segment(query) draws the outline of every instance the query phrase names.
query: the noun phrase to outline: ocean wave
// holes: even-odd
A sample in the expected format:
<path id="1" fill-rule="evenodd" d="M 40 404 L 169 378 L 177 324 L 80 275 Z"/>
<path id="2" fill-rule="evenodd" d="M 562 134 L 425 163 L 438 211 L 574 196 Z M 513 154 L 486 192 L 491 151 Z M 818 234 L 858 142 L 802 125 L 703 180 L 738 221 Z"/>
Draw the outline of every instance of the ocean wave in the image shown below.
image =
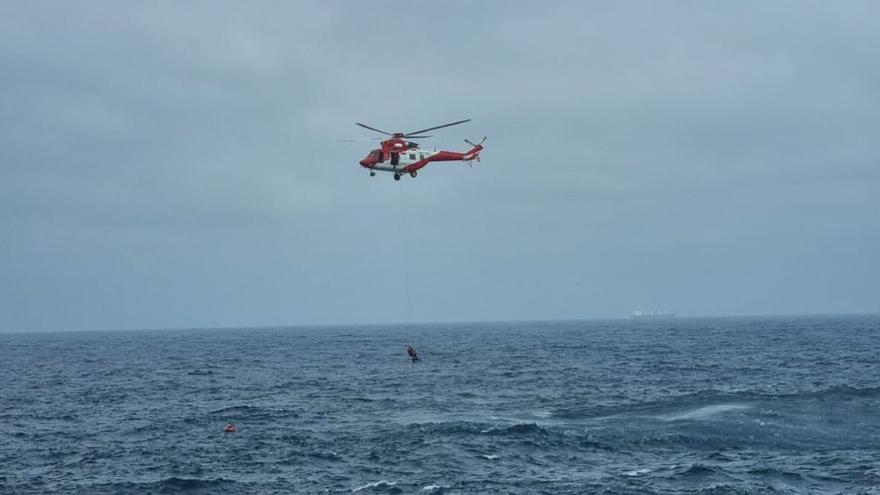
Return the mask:
<path id="1" fill-rule="evenodd" d="M 171 477 L 157 482 L 161 485 L 188 490 L 194 490 L 202 488 L 211 488 L 228 485 L 229 484 L 235 484 L 235 481 L 224 478 L 204 479 Z"/>
<path id="2" fill-rule="evenodd" d="M 839 400 L 857 398 L 876 398 L 880 397 L 880 387 L 855 387 L 844 385 L 839 385 L 816 391 L 786 395 L 782 394 L 777 397 L 803 398 Z"/>
<path id="3" fill-rule="evenodd" d="M 839 385 L 817 390 L 785 393 L 764 393 L 752 391 L 729 392 L 712 389 L 656 400 L 609 406 L 595 406 L 559 408 L 551 411 L 551 416 L 558 419 L 574 420 L 604 418 L 625 415 L 665 416 L 670 415 L 676 416 L 683 406 L 693 407 L 681 415 L 688 416 L 692 413 L 694 419 L 711 416 L 717 413 L 752 407 L 756 404 L 771 402 L 807 400 L 834 401 L 868 398 L 880 398 L 880 387 L 856 387 Z M 687 416 L 680 419 L 689 419 Z"/>
<path id="4" fill-rule="evenodd" d="M 556 426 L 543 426 L 533 423 L 518 423 L 507 425 L 502 425 L 480 422 L 457 421 L 453 422 L 421 423 L 408 425 L 407 429 L 418 429 L 417 435 L 423 438 L 440 437 L 446 436 L 453 437 L 463 436 L 490 437 L 502 441 L 525 442 L 535 447 L 549 448 L 560 447 L 566 447 L 590 451 L 614 451 L 612 444 L 619 440 L 613 438 L 609 443 L 594 437 L 590 432 Z M 411 437 L 412 433 L 407 433 L 402 437 Z"/>
<path id="5" fill-rule="evenodd" d="M 229 406 L 215 410 L 209 412 L 209 414 L 214 415 L 237 413 L 237 414 L 248 413 L 262 409 L 258 406 L 246 405 L 236 405 L 234 406 Z"/>
<path id="6" fill-rule="evenodd" d="M 170 477 L 152 482 L 133 482 L 129 481 L 94 485 L 87 487 L 86 491 L 102 491 L 107 490 L 113 493 L 128 492 L 144 492 L 175 493 L 182 492 L 196 494 L 207 493 L 229 492 L 233 490 L 236 484 L 234 480 L 223 478 L 205 479 Z"/>
<path id="7" fill-rule="evenodd" d="M 272 408 L 247 404 L 241 405 L 230 406 L 214 410 L 207 413 L 207 417 L 215 417 L 228 418 L 233 417 L 240 421 L 248 419 L 265 419 L 269 418 L 275 421 L 287 418 L 296 418 L 300 416 L 298 411 L 282 408 Z"/>
<path id="8" fill-rule="evenodd" d="M 751 408 L 753 406 L 738 404 L 715 404 L 700 407 L 695 409 L 668 416 L 661 417 L 661 419 L 668 421 L 695 420 L 700 420 L 710 418 L 717 415 L 734 411 L 739 411 Z"/>
<path id="9" fill-rule="evenodd" d="M 534 423 L 519 423 L 505 427 L 498 427 L 482 430 L 481 433 L 485 432 L 485 434 L 497 436 L 531 436 L 535 435 L 542 436 L 546 436 L 551 433 L 546 429 L 541 427 Z"/>
<path id="10" fill-rule="evenodd" d="M 422 487 L 420 491 L 425 492 L 431 492 L 435 494 L 444 493 L 451 487 L 447 485 L 443 485 L 432 484 Z"/>
<path id="11" fill-rule="evenodd" d="M 312 451 L 296 451 L 278 462 L 282 465 L 300 465 L 311 460 L 318 461 L 327 461 L 336 462 L 344 460 L 338 453 L 334 452 Z"/>
<path id="12" fill-rule="evenodd" d="M 510 425 L 500 426 L 484 422 L 455 421 L 451 422 L 441 422 L 415 423 L 408 425 L 408 429 L 418 429 L 422 434 L 437 435 L 477 435 L 502 436 L 544 436 L 550 434 L 548 430 L 534 423 L 518 423 Z"/>
<path id="13" fill-rule="evenodd" d="M 698 463 L 690 465 L 680 466 L 674 470 L 670 477 L 674 479 L 693 479 L 720 478 L 725 479 L 729 478 L 722 468 L 715 466 Z"/>
<path id="14" fill-rule="evenodd" d="M 748 474 L 760 477 L 760 479 L 776 479 L 791 483 L 792 482 L 800 482 L 804 481 L 804 477 L 799 473 L 787 471 L 769 467 L 762 467 L 748 471 Z"/>
<path id="15" fill-rule="evenodd" d="M 377 491 L 392 493 L 400 493 L 403 491 L 397 486 L 397 482 L 391 482 L 384 480 L 379 480 L 379 481 L 368 483 L 362 486 L 352 489 L 352 492 L 359 492 L 364 490 Z"/>
<path id="16" fill-rule="evenodd" d="M 763 495 L 769 493 L 798 493 L 791 490 L 779 490 L 770 485 L 763 484 L 741 483 L 712 483 L 699 489 L 698 494 L 701 495 Z"/>

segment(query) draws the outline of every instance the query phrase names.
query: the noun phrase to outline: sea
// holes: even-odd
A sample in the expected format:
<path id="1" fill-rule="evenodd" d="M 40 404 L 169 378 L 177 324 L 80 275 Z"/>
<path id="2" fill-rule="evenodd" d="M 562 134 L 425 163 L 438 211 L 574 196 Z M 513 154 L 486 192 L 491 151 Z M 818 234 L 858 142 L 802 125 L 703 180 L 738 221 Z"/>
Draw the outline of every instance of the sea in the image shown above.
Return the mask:
<path id="1" fill-rule="evenodd" d="M 0 334 L 0 494 L 123 494 L 127 493 L 312 494 L 880 494 L 880 315 L 416 324 L 280 328 L 200 329 Z M 412 364 L 404 346 L 413 344 L 423 359 Z M 223 432 L 229 423 L 236 425 L 235 433 Z"/>

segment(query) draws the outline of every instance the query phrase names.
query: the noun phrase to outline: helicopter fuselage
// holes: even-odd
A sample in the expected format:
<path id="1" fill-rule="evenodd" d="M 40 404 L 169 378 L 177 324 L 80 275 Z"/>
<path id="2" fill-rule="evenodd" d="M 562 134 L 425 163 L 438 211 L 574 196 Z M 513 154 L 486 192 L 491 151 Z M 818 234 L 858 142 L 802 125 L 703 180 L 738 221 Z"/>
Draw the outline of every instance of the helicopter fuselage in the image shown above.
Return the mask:
<path id="1" fill-rule="evenodd" d="M 394 173 L 396 178 L 404 174 L 409 174 L 414 178 L 419 170 L 432 162 L 447 161 L 464 161 L 469 162 L 474 159 L 478 160 L 482 145 L 477 145 L 468 152 L 440 151 L 428 151 L 418 148 L 411 148 L 400 152 L 380 149 L 373 150 L 365 158 L 360 161 L 360 165 L 371 170 L 371 174 L 375 171 L 381 171 Z"/>
<path id="2" fill-rule="evenodd" d="M 380 149 L 370 151 L 369 155 L 359 162 L 361 165 L 372 170 L 391 172 L 397 171 L 403 173 L 404 169 L 413 165 L 431 161 L 432 156 L 435 156 L 442 152 L 434 151 L 428 151 L 420 149 L 407 150 L 403 152 L 384 151 Z"/>

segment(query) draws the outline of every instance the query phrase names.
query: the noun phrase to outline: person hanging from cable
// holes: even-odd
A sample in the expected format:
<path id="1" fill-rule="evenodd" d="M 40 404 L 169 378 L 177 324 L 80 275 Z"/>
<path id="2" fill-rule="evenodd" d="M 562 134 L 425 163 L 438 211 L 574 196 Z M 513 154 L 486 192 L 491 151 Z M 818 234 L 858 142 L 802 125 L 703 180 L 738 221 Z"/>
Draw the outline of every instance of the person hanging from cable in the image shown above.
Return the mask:
<path id="1" fill-rule="evenodd" d="M 411 365 L 412 364 L 414 365 L 415 362 L 419 360 L 418 354 L 416 350 L 410 345 L 406 345 L 406 351 L 412 361 Z"/>

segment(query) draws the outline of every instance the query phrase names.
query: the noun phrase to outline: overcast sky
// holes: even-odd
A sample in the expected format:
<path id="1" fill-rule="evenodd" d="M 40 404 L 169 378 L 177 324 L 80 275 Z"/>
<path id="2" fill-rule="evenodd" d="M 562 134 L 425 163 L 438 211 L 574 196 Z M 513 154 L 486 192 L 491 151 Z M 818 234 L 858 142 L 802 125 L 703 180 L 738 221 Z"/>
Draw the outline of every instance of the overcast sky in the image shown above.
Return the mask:
<path id="1" fill-rule="evenodd" d="M 0 2 L 0 331 L 156 328 L 623 317 L 636 309 L 668 309 L 684 316 L 880 312 L 880 2 L 739 1 L 735 2 L 120 2 Z M 443 130 L 423 147 L 463 151 L 463 138 L 489 137 L 480 164 L 438 163 L 396 183 L 388 173 L 372 178 L 357 164 L 373 143 L 339 143 L 338 138 L 369 136 L 355 121 L 391 131 L 408 131 L 466 118 L 473 122 Z"/>

